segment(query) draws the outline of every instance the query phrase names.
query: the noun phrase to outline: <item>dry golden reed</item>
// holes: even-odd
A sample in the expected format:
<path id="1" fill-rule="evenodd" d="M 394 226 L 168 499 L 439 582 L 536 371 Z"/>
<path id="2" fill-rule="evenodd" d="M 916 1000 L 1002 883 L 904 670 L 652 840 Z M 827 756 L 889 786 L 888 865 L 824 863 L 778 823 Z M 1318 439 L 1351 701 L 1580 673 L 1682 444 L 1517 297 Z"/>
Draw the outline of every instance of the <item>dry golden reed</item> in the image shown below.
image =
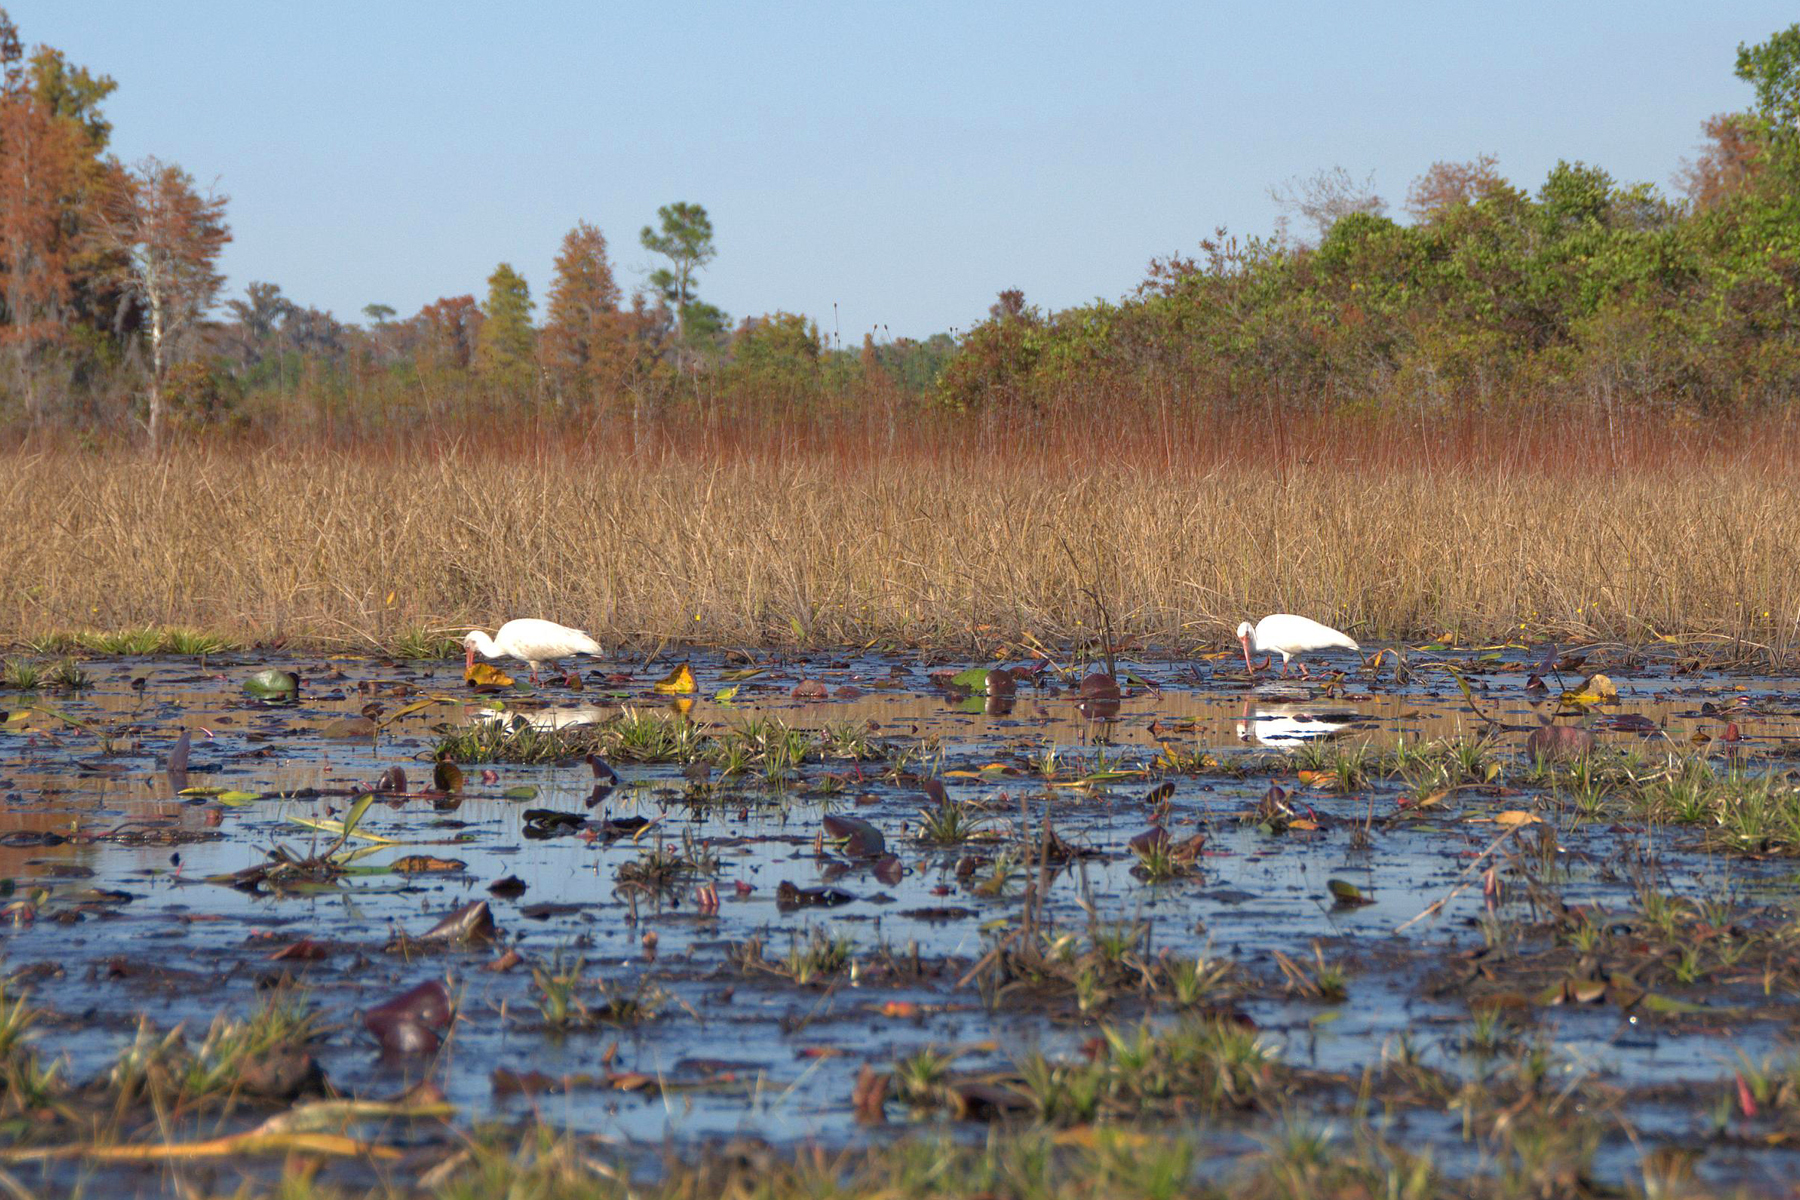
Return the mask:
<path id="1" fill-rule="evenodd" d="M 1240 414 L 1234 420 L 1150 418 L 1120 430 L 1091 417 L 1073 425 L 991 418 L 907 428 L 876 421 L 802 432 L 716 425 L 636 434 L 620 425 L 337 448 L 322 443 L 177 449 L 158 458 L 131 450 L 6 450 L 1 631 L 17 640 L 56 630 L 172 625 L 345 646 L 377 646 L 417 628 L 456 629 L 531 614 L 585 627 L 610 642 L 996 645 L 1025 633 L 1054 644 L 1090 634 L 1096 614 L 1084 588 L 1103 597 L 1119 630 L 1173 650 L 1226 646 L 1238 620 L 1280 610 L 1313 615 L 1370 640 L 1441 635 L 1650 639 L 1659 634 L 1712 633 L 1779 650 L 1800 642 L 1800 511 L 1791 467 L 1799 440 L 1783 425 L 1757 435 L 1663 424 L 1623 431 L 1605 422 L 1443 425 Z"/>

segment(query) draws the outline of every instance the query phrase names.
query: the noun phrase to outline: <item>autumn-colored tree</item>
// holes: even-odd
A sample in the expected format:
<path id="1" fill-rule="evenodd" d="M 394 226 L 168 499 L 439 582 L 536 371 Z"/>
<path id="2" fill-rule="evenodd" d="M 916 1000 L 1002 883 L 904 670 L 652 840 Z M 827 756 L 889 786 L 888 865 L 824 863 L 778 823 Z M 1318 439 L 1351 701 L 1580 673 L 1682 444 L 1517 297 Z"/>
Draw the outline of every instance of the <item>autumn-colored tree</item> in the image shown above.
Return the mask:
<path id="1" fill-rule="evenodd" d="M 535 378 L 534 355 L 535 332 L 529 320 L 533 305 L 526 282 L 509 263 L 500 263 L 488 280 L 488 296 L 483 308 L 484 319 L 477 342 L 476 370 L 491 386 L 509 393 L 529 392 Z"/>
<path id="2" fill-rule="evenodd" d="M 471 367 L 484 320 L 483 315 L 473 296 L 465 295 L 442 298 L 423 307 L 409 323 L 417 329 L 421 348 L 419 357 L 428 365 L 466 370 Z"/>
<path id="3" fill-rule="evenodd" d="M 606 239 L 596 227 L 583 221 L 566 235 L 554 265 L 555 275 L 548 295 L 545 324 L 539 339 L 540 357 L 546 374 L 561 394 L 591 398 L 616 388 L 630 369 L 634 352 L 633 323 L 619 308 L 621 294 L 608 260 Z"/>
<path id="4" fill-rule="evenodd" d="M 678 202 L 658 208 L 659 230 L 646 225 L 640 232 L 640 241 L 644 248 L 669 259 L 671 266 L 653 271 L 648 278 L 649 285 L 661 295 L 674 312 L 676 341 L 685 345 L 694 314 L 689 311 L 694 295 L 694 275 L 716 257 L 711 220 L 703 206 L 686 202 Z M 707 316 L 717 314 L 722 318 L 723 314 L 714 309 Z"/>
<path id="5" fill-rule="evenodd" d="M 1491 154 L 1484 154 L 1473 160 L 1462 162 L 1437 161 L 1409 186 L 1404 208 L 1408 214 L 1421 223 L 1437 219 L 1451 210 L 1474 203 L 1508 185 L 1498 170 L 1498 158 Z"/>
<path id="6" fill-rule="evenodd" d="M 1704 138 L 1694 158 L 1684 158 L 1673 180 L 1695 210 L 1712 209 L 1743 190 L 1758 171 L 1761 148 L 1752 119 L 1742 113 L 1720 113 L 1708 118 L 1701 124 Z"/>
<path id="7" fill-rule="evenodd" d="M 42 357 L 64 336 L 66 304 L 72 290 L 73 263 L 63 221 L 77 192 L 85 153 L 76 127 L 55 117 L 36 97 L 9 61 L 0 90 L 0 345 L 8 349 L 13 372 L 33 420 L 41 416 L 38 376 Z M 0 36 L 0 53 L 16 53 L 16 36 Z"/>
<path id="8" fill-rule="evenodd" d="M 224 217 L 226 197 L 198 194 L 189 175 L 177 165 L 149 156 L 121 173 L 98 209 L 94 237 L 103 249 L 119 258 L 119 284 L 147 312 L 150 361 L 147 428 L 152 446 L 160 445 L 163 420 L 161 386 L 165 368 L 179 347 L 179 338 L 211 308 L 225 279 L 217 269 L 218 257 L 232 237 Z"/>

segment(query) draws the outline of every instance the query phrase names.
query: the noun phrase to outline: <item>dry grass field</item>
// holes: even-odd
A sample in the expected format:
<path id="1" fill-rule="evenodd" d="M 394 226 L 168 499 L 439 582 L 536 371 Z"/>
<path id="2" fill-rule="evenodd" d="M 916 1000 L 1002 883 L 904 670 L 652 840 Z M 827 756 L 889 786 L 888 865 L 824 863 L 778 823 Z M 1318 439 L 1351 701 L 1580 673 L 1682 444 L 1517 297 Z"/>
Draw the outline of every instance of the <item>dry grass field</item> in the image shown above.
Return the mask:
<path id="1" fill-rule="evenodd" d="M 634 435 L 628 424 L 506 426 L 388 442 L 194 445 L 153 457 L 136 450 L 24 445 L 5 451 L 0 633 L 15 642 L 59 630 L 189 626 L 248 640 L 286 639 L 347 647 L 389 645 L 404 635 L 535 614 L 586 627 L 612 643 L 995 645 L 1025 634 L 1056 644 L 1091 633 L 1099 595 L 1120 631 L 1173 650 L 1228 646 L 1237 620 L 1283 609 L 1307 613 L 1370 639 L 1426 636 L 1649 639 L 1668 634 L 1715 634 L 1776 654 L 1800 643 L 1800 526 L 1795 429 L 1576 419 L 1369 420 L 1242 413 L 1230 419 L 1141 412 L 1118 421 L 1092 411 L 1058 421 L 975 418 L 895 424 L 890 417 L 774 424 L 693 422 Z"/>

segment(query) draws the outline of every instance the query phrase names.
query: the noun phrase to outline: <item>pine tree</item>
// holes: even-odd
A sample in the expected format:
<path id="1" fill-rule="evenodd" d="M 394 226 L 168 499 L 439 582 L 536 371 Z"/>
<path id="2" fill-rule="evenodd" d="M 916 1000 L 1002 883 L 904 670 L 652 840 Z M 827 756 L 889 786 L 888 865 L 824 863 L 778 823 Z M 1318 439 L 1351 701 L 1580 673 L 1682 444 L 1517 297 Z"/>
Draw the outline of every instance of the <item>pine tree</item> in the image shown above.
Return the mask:
<path id="1" fill-rule="evenodd" d="M 633 354 L 632 322 L 619 309 L 621 294 L 608 259 L 606 239 L 596 227 L 583 221 L 565 236 L 555 267 L 540 344 L 540 357 L 547 376 L 563 397 L 596 398 L 614 389 L 629 370 Z"/>
<path id="2" fill-rule="evenodd" d="M 532 390 L 536 375 L 534 356 L 535 332 L 529 319 L 533 306 L 526 281 L 508 263 L 501 263 L 489 278 L 488 298 L 483 307 L 484 318 L 478 336 L 476 363 L 477 372 L 491 387 L 507 393 L 524 395 Z"/>

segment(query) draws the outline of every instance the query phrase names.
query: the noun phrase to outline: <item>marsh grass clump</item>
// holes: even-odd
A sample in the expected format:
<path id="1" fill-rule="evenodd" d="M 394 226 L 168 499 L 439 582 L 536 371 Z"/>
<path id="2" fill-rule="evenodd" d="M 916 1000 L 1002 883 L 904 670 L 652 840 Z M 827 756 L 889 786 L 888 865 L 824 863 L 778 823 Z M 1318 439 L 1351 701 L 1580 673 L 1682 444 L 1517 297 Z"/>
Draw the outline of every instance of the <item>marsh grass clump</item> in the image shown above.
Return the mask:
<path id="1" fill-rule="evenodd" d="M 35 663 L 20 658 L 7 658 L 0 668 L 0 686 L 23 691 L 32 691 L 37 689 L 44 675 L 42 667 Z"/>
<path id="2" fill-rule="evenodd" d="M 641 848 L 636 857 L 621 864 L 617 869 L 615 877 L 620 886 L 654 893 L 671 890 L 689 877 L 715 875 L 718 868 L 717 853 L 695 839 L 691 829 L 684 829 L 680 846 L 673 845 L 659 835 L 651 844 Z"/>
<path id="3" fill-rule="evenodd" d="M 944 847 L 959 845 L 981 835 L 989 828 L 989 818 L 976 814 L 976 810 L 967 802 L 951 797 L 946 793 L 933 805 L 918 809 L 919 824 L 918 839 L 929 845 Z"/>
<path id="4" fill-rule="evenodd" d="M 1101 1025 L 1102 1051 L 1089 1060 L 1058 1062 L 1036 1053 L 1019 1061 L 1010 1075 L 983 1078 L 985 1083 L 1010 1090 L 1045 1123 L 1072 1124 L 1175 1112 L 1212 1114 L 1270 1109 L 1280 1092 L 1282 1068 L 1272 1045 L 1255 1031 L 1224 1017 L 1186 1016 L 1166 1027 L 1144 1022 L 1129 1026 Z M 896 1092 L 917 1106 L 956 1105 L 963 1080 L 949 1072 L 943 1055 L 932 1058 L 929 1082 L 896 1074 Z"/>
<path id="5" fill-rule="evenodd" d="M 628 705 L 618 714 L 595 728 L 605 756 L 622 761 L 649 763 L 686 763 L 694 761 L 703 751 L 706 741 L 701 729 L 681 714 L 651 711 Z"/>
<path id="6" fill-rule="evenodd" d="M 305 994 L 286 986 L 271 991 L 250 1017 L 240 1020 L 221 1015 L 215 1016 L 199 1046 L 190 1048 L 181 1025 L 159 1035 L 147 1017 L 141 1018 L 133 1041 L 121 1052 L 107 1079 L 122 1104 L 141 1099 L 157 1104 L 178 1103 L 187 1107 L 215 1104 L 236 1096 L 284 1093 L 302 1085 L 313 1072 L 305 1047 L 325 1033 L 318 1016 Z"/>
<path id="7" fill-rule="evenodd" d="M 460 639 L 456 635 L 433 629 L 414 629 L 403 632 L 384 644 L 384 649 L 396 659 L 415 661 L 430 661 L 456 659 L 464 653 Z"/>
<path id="8" fill-rule="evenodd" d="M 582 954 L 567 959 L 559 947 L 548 964 L 531 968 L 536 1004 L 546 1030 L 559 1033 L 589 1029 L 601 1026 L 630 1026 L 653 1020 L 661 1011 L 668 995 L 649 978 L 640 978 L 628 989 L 617 987 L 603 978 L 590 981 L 583 977 L 587 964 Z M 590 1007 L 583 995 L 591 990 L 600 1001 Z"/>
<path id="9" fill-rule="evenodd" d="M 809 923 L 804 932 L 791 932 L 787 952 L 779 958 L 770 958 L 765 952 L 765 944 L 760 936 L 753 936 L 732 947 L 728 953 L 729 960 L 740 970 L 749 974 L 773 974 L 804 986 L 837 976 L 851 966 L 854 943 L 849 935 L 825 930 Z"/>
<path id="10" fill-rule="evenodd" d="M 849 967 L 854 943 L 847 934 L 831 932 L 810 925 L 803 940 L 798 934 L 791 935 L 788 952 L 780 962 L 782 972 L 796 983 L 803 986 L 841 973 Z"/>
<path id="11" fill-rule="evenodd" d="M 55 689 L 73 691 L 90 687 L 92 680 L 87 671 L 73 657 L 65 657 L 51 664 L 43 673 L 42 677 L 46 685 Z"/>
<path id="12" fill-rule="evenodd" d="M 433 749 L 432 758 L 457 763 L 508 763 L 530 765 L 576 760 L 588 754 L 604 751 L 610 745 L 598 726 L 571 726 L 553 729 L 540 728 L 524 722 L 509 723 L 503 719 L 469 725 L 444 735 Z"/>

